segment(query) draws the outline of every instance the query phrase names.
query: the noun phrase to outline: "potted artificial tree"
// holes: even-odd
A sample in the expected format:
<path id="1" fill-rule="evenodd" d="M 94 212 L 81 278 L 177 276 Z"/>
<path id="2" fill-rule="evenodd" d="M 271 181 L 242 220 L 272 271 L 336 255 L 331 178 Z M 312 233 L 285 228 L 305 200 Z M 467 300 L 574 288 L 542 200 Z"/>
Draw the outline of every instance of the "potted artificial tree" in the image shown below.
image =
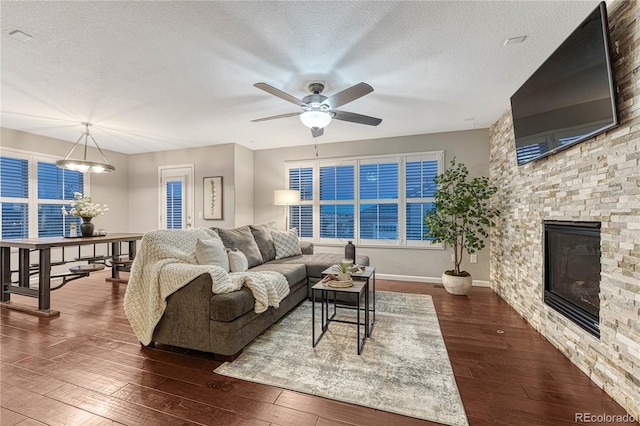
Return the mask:
<path id="1" fill-rule="evenodd" d="M 497 187 L 491 186 L 488 177 L 476 177 L 469 180 L 467 167 L 462 163 L 456 163 L 455 157 L 446 171 L 434 179 L 437 186 L 437 191 L 435 197 L 435 208 L 426 213 L 424 220 L 428 230 L 426 236 L 438 242 L 443 242 L 452 246 L 454 251 L 454 269 L 445 271 L 442 275 L 442 281 L 445 288 L 449 293 L 457 295 L 464 295 L 468 293 L 472 284 L 472 276 L 466 271 L 460 269 L 463 258 L 463 251 L 471 254 L 485 247 L 484 239 L 488 236 L 487 228 L 495 225 L 493 219 L 499 215 L 499 210 L 489 207 L 489 200 L 497 192 Z"/>

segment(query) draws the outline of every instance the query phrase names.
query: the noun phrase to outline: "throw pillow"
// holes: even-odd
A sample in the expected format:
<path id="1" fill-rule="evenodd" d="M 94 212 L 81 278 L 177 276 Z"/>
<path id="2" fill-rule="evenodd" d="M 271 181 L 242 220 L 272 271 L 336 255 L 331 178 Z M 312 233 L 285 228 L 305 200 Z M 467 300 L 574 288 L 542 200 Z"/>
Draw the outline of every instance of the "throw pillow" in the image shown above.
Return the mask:
<path id="1" fill-rule="evenodd" d="M 221 240 L 216 239 L 204 240 L 198 239 L 196 242 L 196 259 L 199 265 L 216 265 L 222 267 L 225 271 L 229 272 L 229 260 L 225 249 Z"/>
<path id="2" fill-rule="evenodd" d="M 250 268 L 264 263 L 261 253 L 248 225 L 247 225 L 233 229 L 224 229 L 218 228 L 217 231 L 224 244 L 225 247 L 231 249 L 237 249 L 244 253 L 248 261 L 248 267 Z"/>
<path id="3" fill-rule="evenodd" d="M 276 252 L 275 260 L 302 254 L 296 228 L 289 231 L 272 231 L 271 234 L 273 239 Z"/>
<path id="4" fill-rule="evenodd" d="M 275 222 L 271 222 L 261 225 L 249 225 L 251 231 L 261 253 L 264 263 L 275 259 L 276 253 L 275 248 L 271 234 L 271 231 L 277 231 L 277 226 Z"/>
<path id="5" fill-rule="evenodd" d="M 228 256 L 228 261 L 230 269 L 230 272 L 243 272 L 247 271 L 248 267 L 248 262 L 247 258 L 244 253 L 236 249 L 237 250 L 228 250 L 227 254 Z"/>

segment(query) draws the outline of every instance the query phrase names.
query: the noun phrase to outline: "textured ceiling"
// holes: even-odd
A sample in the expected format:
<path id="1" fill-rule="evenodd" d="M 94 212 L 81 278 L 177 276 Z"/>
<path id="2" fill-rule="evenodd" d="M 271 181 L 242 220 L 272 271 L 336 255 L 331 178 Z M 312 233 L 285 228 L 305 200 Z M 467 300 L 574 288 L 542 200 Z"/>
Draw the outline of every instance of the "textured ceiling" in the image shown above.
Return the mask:
<path id="1" fill-rule="evenodd" d="M 296 106 L 252 87 L 255 82 L 265 82 L 301 98 L 307 94 L 307 84 L 320 79 L 326 83 L 325 96 L 363 81 L 373 86 L 376 91 L 339 109 L 383 118 L 382 124 L 374 127 L 333 120 L 317 142 L 323 143 L 489 127 L 509 106 L 509 97 L 587 15 L 598 1 L 543 1 L 301 2 L 195 2 L 1 1 L 1 126 L 70 141 L 79 137 L 83 120 L 95 123 L 92 132 L 102 147 L 127 154 L 235 142 L 253 150 L 314 143 L 309 130 L 295 117 L 250 124 L 251 119 L 297 111 Z M 506 38 L 527 35 L 523 44 L 502 45 Z M 29 42 L 8 34 L 17 29 L 32 36 Z"/>

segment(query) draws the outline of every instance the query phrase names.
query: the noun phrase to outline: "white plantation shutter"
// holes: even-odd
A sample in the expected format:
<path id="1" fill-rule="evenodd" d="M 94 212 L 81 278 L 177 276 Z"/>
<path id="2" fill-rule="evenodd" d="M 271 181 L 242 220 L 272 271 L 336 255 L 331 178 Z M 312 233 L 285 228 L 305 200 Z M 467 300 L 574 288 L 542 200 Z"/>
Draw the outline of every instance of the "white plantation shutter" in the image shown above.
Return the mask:
<path id="1" fill-rule="evenodd" d="M 313 205 L 301 205 L 289 206 L 289 225 L 291 229 L 296 228 L 300 237 L 307 237 L 305 238 L 313 237 Z"/>
<path id="2" fill-rule="evenodd" d="M 353 164 L 345 164 L 341 165 L 321 165 L 319 169 L 320 205 L 320 230 L 319 237 L 324 238 L 353 239 L 355 230 L 355 216 L 354 212 L 355 198 L 355 168 Z"/>
<path id="3" fill-rule="evenodd" d="M 183 225 L 182 221 L 183 217 L 183 191 L 182 181 L 168 181 L 166 184 L 166 229 L 182 229 Z"/>
<path id="4" fill-rule="evenodd" d="M 0 196 L 2 197 L 1 220 L 1 236 L 3 239 L 12 238 L 24 238 L 28 237 L 28 204 L 29 164 L 27 159 L 2 156 L 0 159 Z"/>
<path id="5" fill-rule="evenodd" d="M 80 172 L 60 169 L 55 166 L 54 159 L 44 160 L 44 156 L 38 156 L 18 150 L 2 149 L 11 154 L 0 157 L 0 164 L 1 234 L 1 238 L 19 238 L 53 236 L 62 236 L 64 231 L 68 232 L 69 224 L 73 221 L 79 223 L 81 219 L 71 216 L 63 216 L 61 206 L 71 207 L 64 201 L 73 199 L 73 192 L 85 192 L 85 176 Z"/>
<path id="6" fill-rule="evenodd" d="M 422 153 L 376 156 L 330 160 L 314 160 L 285 163 L 287 188 L 301 190 L 301 205 L 290 206 L 289 214 L 291 226 L 297 228 L 300 235 L 320 243 L 343 244 L 344 240 L 354 240 L 355 244 L 386 246 L 407 246 L 429 248 L 440 248 L 444 245 L 430 242 L 424 237 L 427 231 L 424 225 L 424 214 L 434 207 L 436 186 L 433 178 L 443 170 L 444 152 L 428 152 Z"/>
<path id="7" fill-rule="evenodd" d="M 289 206 L 289 227 L 297 229 L 299 237 L 309 238 L 313 236 L 313 167 L 288 168 L 288 189 L 292 189 L 300 191 L 301 204 Z"/>
<path id="8" fill-rule="evenodd" d="M 359 197 L 360 201 L 359 212 L 359 218 L 360 240 L 398 240 L 399 236 L 398 188 L 399 178 L 399 164 L 398 159 L 378 159 L 376 160 L 362 161 L 359 166 Z"/>
<path id="9" fill-rule="evenodd" d="M 78 217 L 70 215 L 64 216 L 61 209 L 64 205 L 67 210 L 71 209 L 69 203 L 60 203 L 60 201 L 73 200 L 73 196 L 74 192 L 84 193 L 84 175 L 77 171 L 67 170 L 58 168 L 54 163 L 39 161 L 37 164 L 37 190 L 38 202 L 37 206 L 38 230 L 38 237 L 43 237 L 60 236 L 68 234 L 70 223 L 75 222 L 79 225 L 81 221 Z"/>
<path id="10" fill-rule="evenodd" d="M 15 158 L 2 156 L 0 159 L 0 179 L 1 197 L 20 198 L 24 199 L 28 198 L 28 177 L 29 179 L 28 163 L 28 159 Z"/>
<path id="11" fill-rule="evenodd" d="M 405 173 L 406 201 L 406 239 L 409 241 L 422 241 L 427 240 L 425 236 L 427 229 L 424 223 L 424 217 L 427 212 L 435 207 L 434 201 L 435 201 L 436 186 L 434 179 L 438 174 L 442 172 L 442 161 L 437 156 L 418 156 L 416 157 L 408 157 L 406 162 Z"/>

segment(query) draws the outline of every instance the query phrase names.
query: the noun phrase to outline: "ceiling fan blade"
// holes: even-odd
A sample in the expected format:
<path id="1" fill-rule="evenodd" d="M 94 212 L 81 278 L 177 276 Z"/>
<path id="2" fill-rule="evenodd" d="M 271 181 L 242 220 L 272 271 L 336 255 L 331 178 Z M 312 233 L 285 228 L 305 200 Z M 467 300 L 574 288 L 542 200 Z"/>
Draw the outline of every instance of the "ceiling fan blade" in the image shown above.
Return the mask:
<path id="1" fill-rule="evenodd" d="M 295 112 L 293 113 L 289 113 L 272 116 L 256 119 L 250 121 L 252 122 L 258 122 L 271 120 L 275 119 L 291 117 L 300 115 L 303 112 Z"/>
<path id="2" fill-rule="evenodd" d="M 379 125 L 382 121 L 382 119 L 350 112 L 340 111 L 335 111 L 331 111 L 335 114 L 333 117 L 334 119 L 351 122 L 368 125 L 375 126 Z"/>
<path id="3" fill-rule="evenodd" d="M 370 93 L 374 90 L 371 86 L 363 82 L 362 82 L 335 94 L 327 98 L 323 103 L 327 105 L 332 109 L 344 105 Z"/>
<path id="4" fill-rule="evenodd" d="M 322 136 L 324 131 L 323 128 L 312 127 L 311 130 L 312 135 L 314 138 L 317 137 Z"/>
<path id="5" fill-rule="evenodd" d="M 307 105 L 299 99 L 272 86 L 266 83 L 255 83 L 254 87 L 258 88 L 268 93 L 299 106 Z"/>

